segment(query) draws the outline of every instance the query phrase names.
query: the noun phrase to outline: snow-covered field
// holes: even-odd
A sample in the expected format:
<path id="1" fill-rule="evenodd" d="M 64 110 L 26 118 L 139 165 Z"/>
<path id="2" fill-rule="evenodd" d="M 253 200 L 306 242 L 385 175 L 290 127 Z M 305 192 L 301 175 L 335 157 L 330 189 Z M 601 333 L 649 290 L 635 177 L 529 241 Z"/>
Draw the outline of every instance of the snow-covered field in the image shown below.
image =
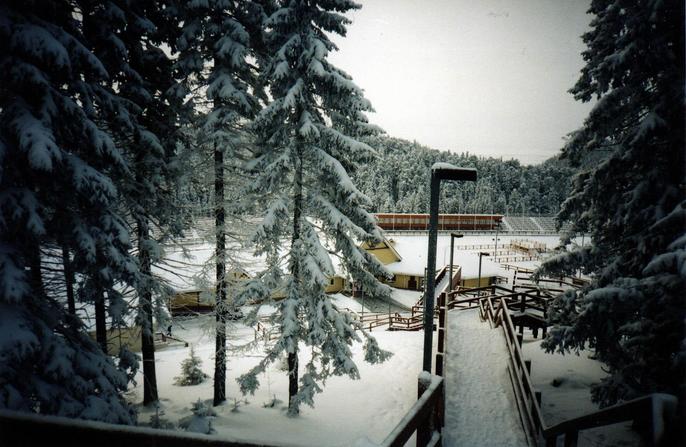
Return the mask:
<path id="1" fill-rule="evenodd" d="M 363 362 L 361 344 L 353 345 L 354 357 L 360 370 L 361 379 L 356 381 L 343 377 L 328 378 L 323 392 L 315 397 L 315 409 L 303 406 L 299 417 L 291 418 L 286 415 L 284 401 L 287 401 L 287 373 L 275 365 L 260 377 L 261 386 L 254 396 L 240 396 L 235 378 L 247 371 L 258 362 L 263 353 L 262 347 L 246 352 L 233 352 L 229 355 L 227 370 L 227 403 L 215 409 L 218 415 L 210 420 L 217 435 L 256 442 L 277 443 L 310 446 L 347 446 L 366 440 L 379 443 L 400 420 L 416 399 L 417 378 L 421 369 L 422 332 L 393 332 L 379 331 L 374 333 L 381 347 L 395 353 L 390 360 L 380 365 L 369 365 Z M 199 399 L 212 400 L 212 377 L 200 385 L 183 387 L 174 385 L 174 377 L 179 375 L 182 361 L 188 356 L 190 348 L 178 346 L 156 352 L 157 377 L 163 418 L 175 424 L 180 420 L 191 415 L 191 404 Z M 202 368 L 209 376 L 213 371 L 214 338 L 212 332 L 212 315 L 175 320 L 173 335 L 189 342 L 203 362 Z M 229 344 L 238 345 L 254 339 L 254 329 L 238 323 L 231 326 Z M 142 401 L 142 374 L 137 377 L 138 385 L 127 394 L 130 401 L 138 403 Z M 139 409 L 139 422 L 143 424 L 148 422 L 156 409 L 141 407 Z M 264 407 L 275 397 L 280 401 L 273 407 Z"/>

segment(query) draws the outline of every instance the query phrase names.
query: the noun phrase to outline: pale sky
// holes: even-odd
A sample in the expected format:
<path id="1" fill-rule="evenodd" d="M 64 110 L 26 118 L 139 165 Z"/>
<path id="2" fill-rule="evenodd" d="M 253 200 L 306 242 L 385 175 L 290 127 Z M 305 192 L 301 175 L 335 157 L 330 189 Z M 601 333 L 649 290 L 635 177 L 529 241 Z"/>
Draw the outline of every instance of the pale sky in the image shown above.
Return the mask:
<path id="1" fill-rule="evenodd" d="M 359 0 L 363 8 L 347 15 L 353 20 L 346 38 L 333 38 L 341 51 L 330 54 L 330 61 L 350 74 L 374 106 L 376 113 L 370 114 L 370 120 L 384 129 L 390 136 L 413 140 L 433 148 L 493 157 L 516 158 L 525 163 L 539 163 L 559 152 L 565 135 L 581 126 L 590 106 L 576 101 L 568 91 L 577 80 L 583 61 L 580 54 L 584 47 L 580 37 L 590 22 L 587 0 Z"/>

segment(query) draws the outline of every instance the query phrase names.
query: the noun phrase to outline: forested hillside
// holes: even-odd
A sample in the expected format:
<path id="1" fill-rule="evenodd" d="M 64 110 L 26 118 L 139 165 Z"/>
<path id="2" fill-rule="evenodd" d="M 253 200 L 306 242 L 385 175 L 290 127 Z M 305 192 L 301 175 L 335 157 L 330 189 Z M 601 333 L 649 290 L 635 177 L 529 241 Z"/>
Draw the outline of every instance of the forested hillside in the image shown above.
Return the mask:
<path id="1" fill-rule="evenodd" d="M 519 161 L 477 157 L 468 153 L 457 154 L 435 150 L 410 141 L 384 136 L 376 136 L 368 138 L 368 143 L 377 150 L 378 156 L 360 167 L 353 175 L 356 185 L 373 200 L 373 212 L 428 212 L 429 170 L 434 162 L 445 162 L 464 167 L 475 167 L 478 171 L 478 181 L 461 183 L 448 182 L 442 186 L 441 212 L 452 213 L 488 213 L 549 215 L 557 213 L 561 204 L 567 195 L 574 170 L 565 162 L 555 157 L 535 166 L 522 166 Z"/>

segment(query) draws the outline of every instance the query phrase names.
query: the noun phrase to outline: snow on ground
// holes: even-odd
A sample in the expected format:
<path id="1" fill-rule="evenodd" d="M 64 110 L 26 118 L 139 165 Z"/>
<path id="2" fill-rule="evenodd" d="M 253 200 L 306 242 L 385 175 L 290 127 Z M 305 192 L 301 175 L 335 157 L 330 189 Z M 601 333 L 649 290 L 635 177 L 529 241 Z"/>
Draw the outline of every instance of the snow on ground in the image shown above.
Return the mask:
<path id="1" fill-rule="evenodd" d="M 217 437 L 228 437 L 266 443 L 283 443 L 307 446 L 339 446 L 352 445 L 367 439 L 378 443 L 390 432 L 416 400 L 417 378 L 421 368 L 422 332 L 392 332 L 381 331 L 373 333 L 381 347 L 396 353 L 390 360 L 380 365 L 369 365 L 363 361 L 362 345 L 358 343 L 353 346 L 354 357 L 360 370 L 361 379 L 356 381 L 343 377 L 328 378 L 323 392 L 315 397 L 315 409 L 305 406 L 297 418 L 287 418 L 284 401 L 273 407 L 263 407 L 274 397 L 287 402 L 287 375 L 276 364 L 260 377 L 261 386 L 254 396 L 247 396 L 248 404 L 243 403 L 235 378 L 247 371 L 261 359 L 263 352 L 262 346 L 251 352 L 234 352 L 229 355 L 227 367 L 227 403 L 217 408 L 217 416 L 211 421 Z M 175 347 L 156 352 L 157 377 L 163 418 L 175 423 L 191 414 L 191 404 L 199 399 L 208 400 L 212 399 L 212 378 L 199 385 L 184 387 L 173 385 L 174 377 L 179 375 L 182 361 L 187 358 L 190 348 Z M 174 336 L 190 342 L 203 362 L 202 369 L 210 376 L 213 370 L 214 340 L 212 330 L 213 316 L 207 315 L 174 320 Z M 231 325 L 229 344 L 238 345 L 254 339 L 254 330 L 238 322 Z M 138 403 L 142 401 L 142 374 L 136 377 L 138 384 L 127 396 L 130 401 Z M 156 410 L 140 406 L 139 423 L 146 424 Z M 301 360 L 303 365 L 307 351 L 303 348 Z M 238 402 L 237 411 L 233 411 L 235 398 Z"/>
<path id="2" fill-rule="evenodd" d="M 412 306 L 414 306 L 422 296 L 422 292 L 402 289 L 392 288 L 391 296 L 391 300 L 396 304 L 405 310 L 411 310 Z"/>
<path id="3" fill-rule="evenodd" d="M 541 347 L 541 340 L 532 338 L 531 332 L 526 331 L 523 346 L 524 357 L 532 359 L 532 380 L 536 389 L 542 391 L 542 409 L 545 422 L 548 426 L 598 410 L 597 405 L 591 402 L 590 387 L 606 375 L 601 368 L 602 363 L 589 358 L 589 352 L 582 351 L 579 356 L 572 354 L 547 354 Z M 579 432 L 579 446 L 600 446 L 611 447 L 640 445 L 640 440 L 636 432 L 631 429 L 631 422 L 628 422 Z"/>
<path id="4" fill-rule="evenodd" d="M 328 295 L 332 302 L 334 304 L 340 309 L 353 311 L 358 313 L 367 312 L 373 312 L 369 307 L 373 307 L 373 302 L 377 300 L 371 300 L 369 299 L 363 300 L 360 298 L 354 298 L 350 296 L 345 295 L 341 293 L 337 293 Z"/>
<path id="5" fill-rule="evenodd" d="M 446 362 L 446 410 L 443 446 L 527 446 L 526 438 L 518 416 L 516 403 L 507 369 L 508 354 L 502 332 L 498 329 L 491 329 L 488 324 L 480 321 L 476 310 L 448 312 L 448 332 Z"/>

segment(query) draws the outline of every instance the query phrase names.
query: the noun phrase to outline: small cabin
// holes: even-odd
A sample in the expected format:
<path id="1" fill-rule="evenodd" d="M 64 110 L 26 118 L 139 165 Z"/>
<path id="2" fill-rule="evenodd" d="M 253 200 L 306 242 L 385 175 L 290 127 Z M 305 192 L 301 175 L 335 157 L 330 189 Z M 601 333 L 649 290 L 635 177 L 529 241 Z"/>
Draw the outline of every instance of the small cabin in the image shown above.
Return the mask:
<path id="1" fill-rule="evenodd" d="M 176 292 L 169 300 L 169 309 L 173 315 L 193 313 L 211 312 L 215 306 L 215 289 L 213 285 L 211 288 L 205 288 L 189 289 Z M 226 277 L 229 288 L 240 282 L 250 279 L 250 275 L 245 270 L 239 269 L 233 269 L 228 271 Z"/>

